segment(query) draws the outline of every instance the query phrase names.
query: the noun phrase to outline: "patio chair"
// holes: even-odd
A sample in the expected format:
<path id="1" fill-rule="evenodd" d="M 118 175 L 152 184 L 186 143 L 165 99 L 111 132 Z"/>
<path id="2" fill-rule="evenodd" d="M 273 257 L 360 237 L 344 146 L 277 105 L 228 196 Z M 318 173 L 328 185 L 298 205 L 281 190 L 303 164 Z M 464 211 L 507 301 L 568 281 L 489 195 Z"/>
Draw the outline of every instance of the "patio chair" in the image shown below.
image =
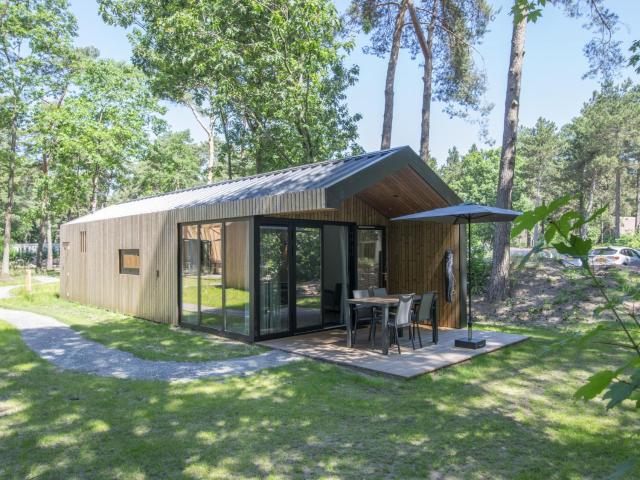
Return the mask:
<path id="1" fill-rule="evenodd" d="M 423 293 L 418 311 L 414 313 L 412 324 L 412 329 L 417 329 L 420 347 L 422 347 L 419 324 L 423 323 L 430 323 L 432 330 L 432 339 L 434 344 L 438 344 L 438 329 L 437 318 L 435 314 L 435 305 L 436 296 L 435 292 L 427 292 Z"/>
<path id="2" fill-rule="evenodd" d="M 359 305 L 357 304 L 353 306 L 353 318 L 352 329 L 353 344 L 357 343 L 356 342 L 358 325 L 367 324 L 369 325 L 369 340 L 371 340 L 372 328 L 376 320 L 377 316 L 372 306 Z M 353 298 L 355 299 L 371 297 L 368 289 L 363 289 L 361 290 L 353 290 Z"/>
<path id="3" fill-rule="evenodd" d="M 381 288 L 372 288 L 371 291 L 373 297 L 383 297 L 388 295 L 387 289 L 383 287 Z"/>
<path id="4" fill-rule="evenodd" d="M 399 330 L 405 328 L 409 328 L 409 334 L 412 344 L 413 349 L 415 350 L 415 344 L 412 329 L 412 311 L 414 294 L 407 295 L 400 295 L 399 302 L 396 313 L 392 318 L 389 318 L 388 326 L 390 330 L 390 333 L 394 333 L 393 337 L 397 346 L 399 355 L 401 352 L 399 341 Z"/>

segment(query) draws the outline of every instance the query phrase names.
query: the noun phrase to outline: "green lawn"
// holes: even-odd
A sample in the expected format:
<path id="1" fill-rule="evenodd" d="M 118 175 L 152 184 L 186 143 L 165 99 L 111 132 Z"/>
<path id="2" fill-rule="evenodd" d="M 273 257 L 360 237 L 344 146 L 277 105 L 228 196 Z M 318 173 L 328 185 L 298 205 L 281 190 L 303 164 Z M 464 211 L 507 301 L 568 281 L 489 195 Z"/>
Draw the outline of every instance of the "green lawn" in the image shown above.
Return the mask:
<path id="1" fill-rule="evenodd" d="M 409 382 L 369 376 L 324 363 L 307 360 L 247 377 L 182 383 L 122 380 L 58 371 L 26 348 L 17 331 L 0 321 L 0 478 L 112 478 L 135 479 L 168 478 L 188 479 L 239 478 L 379 478 L 562 479 L 607 478 L 625 459 L 636 456 L 640 444 L 637 434 L 638 415 L 631 403 L 606 413 L 603 402 L 573 402 L 572 393 L 596 370 L 620 365 L 625 354 L 611 345 L 590 345 L 583 349 L 565 341 L 569 332 L 560 333 L 550 328 L 507 328 L 502 330 L 531 335 L 531 340 Z M 155 356 L 180 357 L 191 340 L 194 351 L 204 352 L 204 339 L 152 324 L 64 302 L 40 293 L 29 307 L 57 316 L 71 312 L 83 320 L 66 320 L 91 334 L 91 323 L 120 326 L 134 336 L 125 343 L 133 350 L 150 355 L 145 345 L 156 344 Z M 623 478 L 639 478 L 640 466 Z M 15 300 L 13 306 L 26 305 L 27 299 Z M 620 333 L 605 332 L 608 339 Z M 171 341 L 165 345 L 156 343 L 161 339 Z"/>
<path id="2" fill-rule="evenodd" d="M 50 316 L 68 324 L 75 330 L 93 340 L 108 346 L 130 352 L 138 357 L 153 360 L 199 361 L 235 358 L 264 352 L 264 348 L 226 339 L 221 337 L 175 328 L 168 325 L 155 323 L 116 313 L 63 300 L 58 297 L 59 284 L 34 285 L 34 292 L 30 296 L 21 288 L 14 290 L 14 296 L 8 299 L 0 300 L 0 307 L 28 310 Z"/>

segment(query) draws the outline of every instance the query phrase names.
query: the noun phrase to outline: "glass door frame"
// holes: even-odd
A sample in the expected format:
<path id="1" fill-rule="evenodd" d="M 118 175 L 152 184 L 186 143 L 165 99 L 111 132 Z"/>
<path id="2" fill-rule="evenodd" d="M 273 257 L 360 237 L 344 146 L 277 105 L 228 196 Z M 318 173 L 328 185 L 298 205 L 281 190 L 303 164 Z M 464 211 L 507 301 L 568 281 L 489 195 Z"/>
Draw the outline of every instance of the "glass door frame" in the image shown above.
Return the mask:
<path id="1" fill-rule="evenodd" d="M 329 225 L 344 226 L 348 228 L 348 251 L 347 260 L 349 284 L 348 291 L 356 282 L 356 256 L 357 224 L 352 222 L 346 222 L 299 219 L 292 219 L 273 217 L 255 216 L 254 221 L 254 257 L 255 261 L 254 270 L 254 317 L 254 340 L 258 341 L 291 336 L 298 334 L 325 329 L 324 312 L 321 307 L 322 322 L 322 328 L 296 329 L 296 293 L 295 232 L 297 227 L 320 228 L 321 248 L 321 265 L 324 259 L 323 225 Z M 288 259 L 289 267 L 288 271 L 289 293 L 288 303 L 289 315 L 289 331 L 265 335 L 260 335 L 260 308 L 261 303 L 260 294 L 260 231 L 261 226 L 286 226 L 288 230 Z M 323 296 L 324 276 L 321 270 L 321 306 L 324 300 Z M 326 327 L 326 329 L 337 328 L 344 328 L 343 325 Z"/>

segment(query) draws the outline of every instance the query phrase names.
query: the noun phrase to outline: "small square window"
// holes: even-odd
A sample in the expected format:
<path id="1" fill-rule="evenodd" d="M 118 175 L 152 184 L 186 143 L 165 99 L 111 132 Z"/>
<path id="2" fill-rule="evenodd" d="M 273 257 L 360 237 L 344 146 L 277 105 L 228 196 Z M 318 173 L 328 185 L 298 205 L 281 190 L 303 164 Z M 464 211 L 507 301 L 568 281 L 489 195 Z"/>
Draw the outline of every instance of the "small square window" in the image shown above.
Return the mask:
<path id="1" fill-rule="evenodd" d="M 139 275 L 140 263 L 139 249 L 120 249 L 119 252 L 119 270 L 120 274 L 126 274 Z"/>

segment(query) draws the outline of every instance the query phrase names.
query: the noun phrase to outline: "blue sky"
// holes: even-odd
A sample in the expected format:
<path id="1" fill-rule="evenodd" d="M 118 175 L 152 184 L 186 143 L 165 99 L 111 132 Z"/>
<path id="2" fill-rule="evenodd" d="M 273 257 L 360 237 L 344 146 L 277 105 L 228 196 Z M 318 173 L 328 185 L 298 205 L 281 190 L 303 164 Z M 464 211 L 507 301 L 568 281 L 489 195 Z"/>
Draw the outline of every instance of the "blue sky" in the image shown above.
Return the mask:
<path id="1" fill-rule="evenodd" d="M 578 114 L 581 106 L 599 86 L 595 80 L 581 80 L 588 66 L 581 49 L 589 38 L 589 33 L 582 28 L 583 21 L 566 17 L 556 8 L 547 6 L 539 22 L 528 25 L 521 99 L 520 120 L 522 125 L 531 125 L 541 116 L 562 125 Z M 347 62 L 360 66 L 359 82 L 348 93 L 348 103 L 351 111 L 360 113 L 363 117 L 359 124 L 359 142 L 367 152 L 379 149 L 383 106 L 383 94 L 387 60 L 362 53 L 362 47 L 367 44 L 367 38 L 361 35 Z M 478 60 L 487 72 L 488 86 L 486 101 L 495 105 L 489 119 L 489 136 L 499 145 L 502 132 L 502 120 L 512 20 L 508 12 L 512 1 L 499 0 L 492 3 L 499 12 L 483 42 L 479 47 Z M 417 151 L 419 147 L 422 81 L 420 62 L 411 60 L 407 52 L 402 52 L 397 72 L 392 146 L 409 145 Z M 97 4 L 91 0 L 71 0 L 72 10 L 78 19 L 79 29 L 78 46 L 96 46 L 103 56 L 121 60 L 129 60 L 131 51 L 124 29 L 104 25 L 97 12 Z M 464 153 L 473 142 L 481 145 L 478 125 L 459 119 L 451 119 L 441 111 L 441 106 L 436 103 L 432 106 L 431 153 L 441 162 L 445 160 L 449 148 L 455 145 Z M 607 5 L 621 17 L 622 27 L 616 36 L 623 41 L 626 50 L 633 39 L 640 39 L 640 3 L 636 0 L 609 0 Z M 204 136 L 188 109 L 170 104 L 166 119 L 174 130 L 190 129 L 195 139 L 202 140 Z M 620 77 L 638 81 L 638 76 L 628 68 Z M 336 0 L 337 8 L 342 12 L 348 4 L 348 0 Z"/>

